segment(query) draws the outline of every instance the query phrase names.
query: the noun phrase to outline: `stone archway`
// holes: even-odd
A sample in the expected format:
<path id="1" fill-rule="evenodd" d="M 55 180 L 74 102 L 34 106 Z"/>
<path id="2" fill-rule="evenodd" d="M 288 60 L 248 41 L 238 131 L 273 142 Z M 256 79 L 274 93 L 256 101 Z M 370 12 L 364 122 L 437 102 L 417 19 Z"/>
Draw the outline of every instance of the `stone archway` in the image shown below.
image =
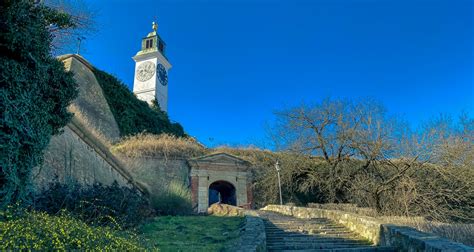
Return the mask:
<path id="1" fill-rule="evenodd" d="M 251 208 L 253 199 L 251 187 L 251 182 L 250 169 L 252 164 L 240 158 L 224 153 L 217 153 L 208 155 L 187 160 L 190 166 L 190 177 L 192 198 L 193 208 L 200 213 L 207 212 L 209 205 L 218 201 L 218 192 L 221 192 L 222 203 L 233 205 L 246 208 Z"/>
<path id="2" fill-rule="evenodd" d="M 221 181 L 216 181 L 210 184 L 209 187 L 209 206 L 210 206 L 215 203 L 220 203 L 225 204 L 232 205 L 236 206 L 237 202 L 236 197 L 236 190 L 235 186 L 231 183 L 226 181 L 220 180 Z"/>

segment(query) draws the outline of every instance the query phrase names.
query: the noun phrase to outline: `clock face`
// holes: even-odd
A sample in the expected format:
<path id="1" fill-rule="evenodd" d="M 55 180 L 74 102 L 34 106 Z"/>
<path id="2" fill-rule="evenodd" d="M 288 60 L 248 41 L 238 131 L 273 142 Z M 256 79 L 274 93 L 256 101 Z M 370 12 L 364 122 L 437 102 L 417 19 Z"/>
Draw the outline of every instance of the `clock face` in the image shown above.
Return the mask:
<path id="1" fill-rule="evenodd" d="M 158 78 L 163 86 L 166 86 L 168 82 L 167 74 L 166 70 L 162 64 L 158 63 L 158 68 L 157 66 L 158 72 Z"/>
<path id="2" fill-rule="evenodd" d="M 155 74 L 156 68 L 155 64 L 153 62 L 149 61 L 142 63 L 138 66 L 138 67 L 136 71 L 136 79 L 142 82 L 149 80 Z"/>

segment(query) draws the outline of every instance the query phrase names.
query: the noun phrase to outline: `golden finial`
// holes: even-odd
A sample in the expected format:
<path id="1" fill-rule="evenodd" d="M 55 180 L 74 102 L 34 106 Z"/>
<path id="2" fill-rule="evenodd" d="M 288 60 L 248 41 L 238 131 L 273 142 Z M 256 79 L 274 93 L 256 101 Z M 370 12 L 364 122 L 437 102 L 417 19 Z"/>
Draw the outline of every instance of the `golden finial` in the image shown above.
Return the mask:
<path id="1" fill-rule="evenodd" d="M 155 22 L 152 22 L 152 28 L 156 33 L 158 26 L 159 25 Z"/>

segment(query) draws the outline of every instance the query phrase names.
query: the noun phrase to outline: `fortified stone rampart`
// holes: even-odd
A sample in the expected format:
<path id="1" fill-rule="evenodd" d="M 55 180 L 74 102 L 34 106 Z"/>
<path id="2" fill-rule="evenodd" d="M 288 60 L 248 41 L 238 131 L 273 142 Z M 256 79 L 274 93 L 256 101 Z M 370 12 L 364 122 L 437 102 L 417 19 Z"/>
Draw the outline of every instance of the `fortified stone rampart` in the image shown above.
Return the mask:
<path id="1" fill-rule="evenodd" d="M 64 62 L 66 70 L 73 72 L 79 87 L 79 94 L 69 109 L 75 114 L 70 123 L 63 129 L 63 133 L 52 138 L 44 154 L 44 163 L 40 166 L 35 168 L 32 173 L 33 186 L 38 192 L 44 189 L 52 182 L 68 183 L 75 182 L 85 185 L 91 185 L 95 183 L 109 185 L 116 181 L 120 186 L 134 187 L 143 193 L 147 193 L 145 189 L 134 181 L 132 176 L 125 167 L 108 149 L 107 145 L 119 139 L 119 130 L 117 124 L 100 87 L 92 71 L 92 66 L 84 59 L 77 55 L 66 55 L 58 58 Z"/>
<path id="2" fill-rule="evenodd" d="M 139 181 L 139 183 L 145 186 L 150 193 L 158 193 L 166 190 L 171 182 L 177 182 L 186 187 L 190 187 L 190 180 L 189 175 L 191 171 L 186 159 L 182 158 L 171 158 L 149 157 L 139 157 L 133 158 L 119 155 L 120 160 L 127 166 L 128 170 L 135 180 Z"/>
<path id="3" fill-rule="evenodd" d="M 272 205 L 268 205 L 261 210 L 272 211 L 304 219 L 315 218 L 328 218 L 342 224 L 363 237 L 378 245 L 395 247 L 402 251 L 474 251 L 473 247 L 450 241 L 429 233 L 422 232 L 410 227 L 386 224 L 376 218 L 364 216 L 342 211 L 301 207 Z"/>
<path id="4" fill-rule="evenodd" d="M 136 183 L 131 175 L 127 170 L 108 150 L 100 141 L 75 119 L 74 119 L 64 128 L 64 132 L 60 135 L 54 136 L 45 152 L 43 165 L 33 170 L 33 184 L 36 189 L 40 191 L 46 188 L 52 182 L 66 183 L 76 182 L 83 185 L 91 185 L 95 183 L 100 183 L 106 185 L 111 185 L 115 180 L 120 186 L 134 187 L 143 193 L 147 193 L 144 187 Z"/>
<path id="5" fill-rule="evenodd" d="M 60 57 L 59 59 L 63 61 L 66 70 L 74 73 L 74 78 L 78 84 L 79 94 L 77 98 L 73 101 L 72 105 L 69 109 L 75 114 L 76 119 L 80 120 L 85 127 L 90 131 L 98 135 L 106 141 L 112 143 L 118 140 L 120 136 L 120 132 L 116 121 L 105 97 L 102 89 L 93 72 L 93 66 L 83 58 L 81 56 L 69 54 Z"/>

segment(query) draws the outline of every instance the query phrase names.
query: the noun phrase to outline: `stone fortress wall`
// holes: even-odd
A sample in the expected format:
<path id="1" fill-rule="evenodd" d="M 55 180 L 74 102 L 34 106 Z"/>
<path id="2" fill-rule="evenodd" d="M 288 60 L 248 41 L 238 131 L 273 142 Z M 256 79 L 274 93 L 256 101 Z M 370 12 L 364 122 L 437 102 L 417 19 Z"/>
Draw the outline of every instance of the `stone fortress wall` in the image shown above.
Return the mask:
<path id="1" fill-rule="evenodd" d="M 157 193 L 162 192 L 167 189 L 172 182 L 177 183 L 187 188 L 190 188 L 190 178 L 189 180 L 190 169 L 186 159 L 180 158 L 170 158 L 144 157 L 131 158 L 119 155 L 119 159 L 123 161 L 133 178 L 137 181 L 151 193 Z"/>
<path id="2" fill-rule="evenodd" d="M 53 182 L 67 183 L 76 182 L 82 185 L 91 185 L 96 183 L 100 183 L 106 185 L 110 185 L 115 181 L 122 186 L 131 187 L 135 185 L 133 178 L 123 166 L 113 156 L 105 147 L 101 146 L 99 141 L 93 137 L 94 136 L 72 122 L 64 128 L 64 132 L 60 135 L 52 138 L 48 147 L 45 152 L 43 165 L 35 168 L 32 174 L 35 189 L 40 191 L 47 188 L 48 185 Z M 142 187 L 136 187 L 143 192 Z"/>
<path id="3" fill-rule="evenodd" d="M 79 86 L 79 94 L 69 108 L 75 115 L 69 124 L 63 129 L 63 133 L 52 138 L 45 152 L 43 165 L 35 168 L 32 173 L 33 185 L 37 191 L 43 190 L 51 183 L 56 181 L 62 183 L 77 182 L 84 185 L 91 185 L 95 183 L 109 185 L 116 181 L 120 186 L 134 187 L 145 193 L 145 189 L 135 182 L 133 178 L 122 163 L 109 151 L 107 146 L 120 138 L 119 129 L 102 91 L 92 71 L 92 66 L 84 59 L 77 55 L 65 55 L 59 58 L 64 62 L 66 70 L 74 73 L 74 77 Z"/>

